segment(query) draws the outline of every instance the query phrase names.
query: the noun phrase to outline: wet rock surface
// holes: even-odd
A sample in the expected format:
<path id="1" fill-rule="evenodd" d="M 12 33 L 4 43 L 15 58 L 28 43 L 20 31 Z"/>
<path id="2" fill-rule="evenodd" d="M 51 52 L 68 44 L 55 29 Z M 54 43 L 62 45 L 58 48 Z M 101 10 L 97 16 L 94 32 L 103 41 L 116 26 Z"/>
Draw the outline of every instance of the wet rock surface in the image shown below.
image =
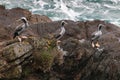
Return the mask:
<path id="1" fill-rule="evenodd" d="M 19 8 L 12 9 L 8 10 L 4 7 L 0 5 L 0 32 L 1 30 L 0 39 L 0 49 L 1 47 L 0 54 L 0 77 L 1 79 L 32 80 L 120 80 L 120 28 L 112 24 L 104 22 L 104 21 L 97 20 L 91 21 L 80 21 L 76 22 L 69 20 L 64 20 L 69 24 L 65 25 L 66 32 L 65 35 L 61 38 L 61 42 L 60 46 L 63 50 L 61 51 L 57 49 L 56 41 L 53 37 L 52 39 L 51 37 L 54 33 L 60 26 L 60 21 L 51 21 L 48 17 L 44 16 L 36 15 L 32 15 L 29 11 Z M 22 35 L 25 35 L 29 37 L 29 38 L 22 41 L 21 43 L 16 39 L 11 39 L 14 28 L 20 23 L 11 24 L 11 23 L 23 16 L 25 16 L 29 20 L 30 26 Z M 99 50 L 97 49 L 92 48 L 90 40 L 92 32 L 96 31 L 97 29 L 97 25 L 101 23 L 105 25 L 102 29 L 103 35 L 100 37 L 99 42 L 101 46 Z M 66 51 L 66 55 L 62 55 L 65 53 Z"/>

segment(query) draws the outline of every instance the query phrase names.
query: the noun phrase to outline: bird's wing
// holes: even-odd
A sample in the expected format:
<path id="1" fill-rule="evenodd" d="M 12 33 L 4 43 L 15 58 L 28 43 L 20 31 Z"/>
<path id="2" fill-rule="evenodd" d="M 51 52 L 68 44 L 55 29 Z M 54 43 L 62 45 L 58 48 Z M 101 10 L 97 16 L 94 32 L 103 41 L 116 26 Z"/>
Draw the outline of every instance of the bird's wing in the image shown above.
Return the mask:
<path id="1" fill-rule="evenodd" d="M 60 37 L 60 34 L 61 28 L 60 28 L 56 30 L 54 34 L 55 39 L 56 38 Z"/>
<path id="2" fill-rule="evenodd" d="M 96 33 L 98 32 L 96 31 L 94 32 L 93 32 L 91 36 L 91 40 L 93 40 L 97 38 Z"/>
<path id="3" fill-rule="evenodd" d="M 61 35 L 59 34 L 57 34 L 53 36 L 57 39 L 59 39 Z"/>
<path id="4" fill-rule="evenodd" d="M 97 31 L 94 32 L 90 35 L 94 36 L 93 35 L 95 36 L 97 32 Z"/>
<path id="5" fill-rule="evenodd" d="M 22 26 L 24 25 L 22 24 L 18 24 L 20 25 L 16 26 L 16 30 L 17 29 Z"/>
<path id="6" fill-rule="evenodd" d="M 15 30 L 15 34 L 17 32 L 21 32 L 23 28 L 23 26 L 22 28 L 23 24 L 21 24 L 17 26 Z"/>
<path id="7" fill-rule="evenodd" d="M 56 34 L 60 34 L 61 30 L 61 28 L 60 28 L 56 30 L 55 33 Z"/>
<path id="8" fill-rule="evenodd" d="M 22 27 L 18 27 L 15 31 L 16 32 L 18 32 L 22 30 L 23 28 Z"/>
<path id="9" fill-rule="evenodd" d="M 99 36 L 95 36 L 95 35 L 90 39 L 92 40 L 96 40 L 100 37 Z"/>

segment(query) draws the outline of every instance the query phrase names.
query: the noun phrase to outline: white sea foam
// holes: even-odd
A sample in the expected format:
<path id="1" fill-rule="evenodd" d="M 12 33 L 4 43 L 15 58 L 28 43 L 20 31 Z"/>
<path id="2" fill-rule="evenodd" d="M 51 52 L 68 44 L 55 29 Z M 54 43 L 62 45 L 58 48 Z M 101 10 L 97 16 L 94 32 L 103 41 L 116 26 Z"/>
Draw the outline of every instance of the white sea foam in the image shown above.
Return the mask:
<path id="1" fill-rule="evenodd" d="M 92 20 L 96 19 L 105 20 L 117 25 L 120 25 L 120 19 L 119 21 L 120 15 L 120 0 L 0 0 L 0 5 L 5 5 L 7 9 L 8 8 L 10 9 L 15 7 L 19 7 L 23 8 L 28 9 L 33 13 L 38 14 L 45 15 L 49 16 L 52 20 L 54 20 L 69 19 L 77 21 L 75 20 Z"/>
<path id="2" fill-rule="evenodd" d="M 71 20 L 76 20 L 76 16 L 80 15 L 79 14 L 75 12 L 74 11 L 74 10 L 68 8 L 66 4 L 61 0 L 59 1 L 61 2 L 60 5 L 61 6 L 60 9 L 69 16 Z"/>
<path id="3" fill-rule="evenodd" d="M 120 0 L 111 0 L 113 3 L 117 4 Z"/>
<path id="4" fill-rule="evenodd" d="M 106 7 L 112 9 L 116 9 L 116 7 L 111 5 L 105 4 L 103 5 Z"/>

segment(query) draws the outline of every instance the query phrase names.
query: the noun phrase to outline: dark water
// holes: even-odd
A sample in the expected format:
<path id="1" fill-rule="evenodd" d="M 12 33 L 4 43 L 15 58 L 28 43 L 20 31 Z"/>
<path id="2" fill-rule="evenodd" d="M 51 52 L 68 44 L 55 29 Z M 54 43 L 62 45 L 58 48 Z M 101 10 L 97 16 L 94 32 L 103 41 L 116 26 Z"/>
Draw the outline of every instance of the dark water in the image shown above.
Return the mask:
<path id="1" fill-rule="evenodd" d="M 53 20 L 69 19 L 77 21 L 80 20 L 78 21 L 85 20 L 92 20 L 96 19 L 105 20 L 105 21 L 113 23 L 117 25 L 120 25 L 120 0 L 0 0 L 0 4 L 5 6 L 10 9 L 10 8 L 19 7 L 27 9 L 31 11 L 32 13 L 37 14 L 47 15 L 48 16 Z"/>

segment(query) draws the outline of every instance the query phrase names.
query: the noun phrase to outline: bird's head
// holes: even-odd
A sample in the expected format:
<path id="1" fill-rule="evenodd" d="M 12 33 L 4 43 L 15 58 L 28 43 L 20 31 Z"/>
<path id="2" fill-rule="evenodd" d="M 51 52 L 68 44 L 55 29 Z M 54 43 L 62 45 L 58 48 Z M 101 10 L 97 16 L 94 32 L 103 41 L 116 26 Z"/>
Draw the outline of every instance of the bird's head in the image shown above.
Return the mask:
<path id="1" fill-rule="evenodd" d="M 105 26 L 103 24 L 99 24 L 98 26 L 98 30 L 101 30 L 102 26 L 103 27 Z"/>
<path id="2" fill-rule="evenodd" d="M 26 17 L 21 17 L 21 19 L 25 24 L 27 21 Z"/>
<path id="3" fill-rule="evenodd" d="M 27 23 L 27 21 L 26 17 L 22 17 L 19 19 L 15 21 L 24 21 L 22 22 Z"/>
<path id="4" fill-rule="evenodd" d="M 64 21 L 61 21 L 61 26 L 63 26 L 68 23 Z"/>

